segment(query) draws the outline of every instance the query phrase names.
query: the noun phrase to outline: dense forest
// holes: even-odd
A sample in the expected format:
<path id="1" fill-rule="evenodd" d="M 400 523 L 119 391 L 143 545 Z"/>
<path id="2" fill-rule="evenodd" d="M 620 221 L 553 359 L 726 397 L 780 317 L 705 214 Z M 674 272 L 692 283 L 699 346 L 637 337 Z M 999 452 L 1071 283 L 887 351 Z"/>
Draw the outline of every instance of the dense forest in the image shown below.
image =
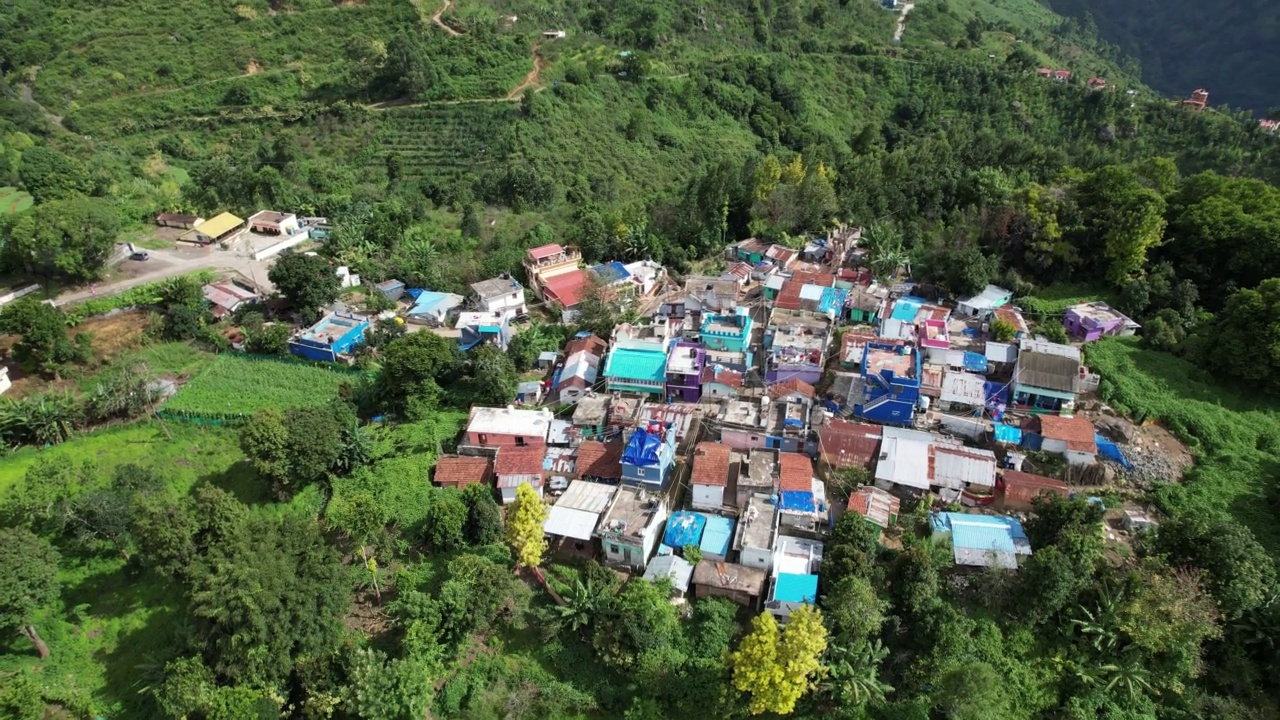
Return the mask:
<path id="1" fill-rule="evenodd" d="M 1059 334 L 1063 298 L 1103 297 L 1144 324 L 1141 343 L 1099 345 L 1086 359 L 1104 370 L 1103 398 L 1134 417 L 1156 411 L 1199 453 L 1188 482 L 1117 488 L 1107 503 L 1140 497 L 1168 514 L 1160 530 L 1121 553 L 1105 543 L 1098 506 L 1078 500 L 1043 505 L 1026 526 L 1036 553 L 1018 573 L 952 574 L 948 551 L 927 536 L 927 506 L 908 507 L 893 550 L 850 513 L 828 541 L 818 608 L 782 628 L 719 601 L 698 601 L 682 615 L 660 587 L 586 563 L 542 562 L 540 503 L 521 498 L 502 516 L 491 494 L 426 488 L 426 478 L 472 403 L 504 405 L 538 351 L 558 348 L 572 329 L 536 323 L 509 352 L 462 353 L 438 336 L 380 325 L 352 375 L 313 385 L 308 404 L 261 409 L 220 428 L 146 421 L 148 384 L 128 355 L 89 375 L 94 338 L 72 331 L 88 311 L 20 301 L 0 316 L 23 370 L 74 386 L 1 407 L 0 516 L 0 717 L 279 718 L 657 718 L 761 714 L 882 719 L 1263 719 L 1278 715 L 1280 422 L 1272 413 L 1280 384 L 1280 142 L 1244 115 L 1192 111 L 1150 93 L 1105 30 L 1055 16 L 1034 0 L 923 1 L 905 20 L 873 0 L 626 1 L 602 0 L 407 2 L 400 0 L 142 0 L 109 6 L 89 0 L 11 0 L 0 7 L 0 264 L 8 277 L 66 287 L 100 279 L 115 240 L 140 232 L 157 211 L 250 213 L 265 207 L 329 216 L 335 231 L 316 256 L 286 255 L 270 276 L 302 320 L 341 293 L 329 263 L 346 265 L 363 277 L 452 292 L 519 267 L 525 249 L 551 241 L 578 245 L 588 261 L 656 259 L 680 273 L 714 267 L 727 243 L 752 235 L 792 245 L 841 221 L 863 226 L 881 276 L 905 267 L 938 296 L 961 296 L 995 280 L 1014 290 L 1029 319 Z M 120 301 L 152 308 L 143 360 L 190 376 L 228 344 L 193 281 L 179 279 Z M 280 354 L 289 331 L 256 311 L 235 316 L 255 354 Z M 1157 375 L 1196 385 L 1193 399 L 1176 395 Z M 1071 68 L 1068 82 L 1039 77 L 1037 67 Z"/>
<path id="2" fill-rule="evenodd" d="M 1280 22 L 1274 15 L 1274 8 L 1265 0 L 1241 0 L 1217 5 L 1175 0 L 1138 0 L 1127 2 L 1111 2 L 1091 0 L 1048 0 L 1053 9 L 1089 27 L 1122 53 L 1140 61 L 1143 81 L 1163 93 L 1176 97 L 1189 95 L 1196 87 L 1210 89 L 1212 101 L 1262 114 L 1280 105 L 1280 84 L 1271 70 L 1280 59 Z"/>

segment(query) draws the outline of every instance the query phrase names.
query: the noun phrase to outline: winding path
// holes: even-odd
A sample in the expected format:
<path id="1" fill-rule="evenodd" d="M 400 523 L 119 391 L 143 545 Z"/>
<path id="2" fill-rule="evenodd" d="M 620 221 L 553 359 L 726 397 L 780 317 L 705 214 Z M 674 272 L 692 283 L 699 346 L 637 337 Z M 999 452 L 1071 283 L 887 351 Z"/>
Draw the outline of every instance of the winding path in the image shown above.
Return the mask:
<path id="1" fill-rule="evenodd" d="M 437 25 L 451 35 L 456 37 L 461 35 L 462 33 L 447 25 L 441 20 L 441 16 L 450 9 L 453 3 L 452 0 L 443 0 L 441 7 L 432 15 L 431 20 Z"/>
<path id="2" fill-rule="evenodd" d="M 904 33 L 908 14 L 914 9 L 915 3 L 905 3 L 902 8 L 901 14 L 897 21 L 896 30 L 893 38 L 895 43 L 900 42 Z M 446 5 L 448 4 L 449 0 L 446 0 Z"/>

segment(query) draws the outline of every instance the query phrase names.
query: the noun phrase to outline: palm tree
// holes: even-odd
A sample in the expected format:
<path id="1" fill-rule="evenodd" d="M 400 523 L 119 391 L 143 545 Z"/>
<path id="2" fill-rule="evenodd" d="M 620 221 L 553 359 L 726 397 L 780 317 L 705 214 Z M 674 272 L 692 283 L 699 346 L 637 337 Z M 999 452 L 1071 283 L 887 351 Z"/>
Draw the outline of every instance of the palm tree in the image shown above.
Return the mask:
<path id="1" fill-rule="evenodd" d="M 564 597 L 565 604 L 556 606 L 555 610 L 558 616 L 568 628 L 575 632 L 580 632 L 589 625 L 601 606 L 604 596 L 595 586 L 589 577 L 584 585 L 581 579 L 576 580 L 573 592 Z"/>
<path id="2" fill-rule="evenodd" d="M 1111 692 L 1117 690 L 1122 690 L 1129 700 L 1133 700 L 1142 695 L 1157 693 L 1150 679 L 1150 673 L 1135 660 L 1121 664 L 1111 664 L 1103 665 L 1100 669 L 1108 680 L 1104 690 Z"/>
<path id="3" fill-rule="evenodd" d="M 905 248 L 902 230 L 892 223 L 876 222 L 862 236 L 862 246 L 866 248 L 870 257 L 870 269 L 877 280 L 886 281 L 893 279 L 903 267 L 910 275 L 910 258 Z"/>
<path id="4" fill-rule="evenodd" d="M 878 640 L 861 640 L 854 645 L 836 644 L 830 648 L 830 659 L 827 665 L 827 676 L 821 687 L 840 705 L 855 706 L 882 700 L 895 689 L 879 679 L 879 665 L 889 653 Z"/>
<path id="5" fill-rule="evenodd" d="M 1079 605 L 1080 615 L 1070 620 L 1070 624 L 1089 640 L 1093 647 L 1100 652 L 1112 651 L 1119 642 L 1117 614 L 1123 601 L 1123 591 L 1112 591 L 1105 586 L 1099 596 L 1096 609 L 1092 610 Z"/>

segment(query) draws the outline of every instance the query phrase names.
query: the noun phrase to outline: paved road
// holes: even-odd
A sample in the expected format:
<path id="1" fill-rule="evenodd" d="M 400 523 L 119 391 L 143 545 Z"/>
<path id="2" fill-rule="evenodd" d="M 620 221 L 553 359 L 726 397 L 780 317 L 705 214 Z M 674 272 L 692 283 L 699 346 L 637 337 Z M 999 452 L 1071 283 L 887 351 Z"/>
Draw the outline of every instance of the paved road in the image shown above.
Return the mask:
<path id="1" fill-rule="evenodd" d="M 91 299 L 119 294 L 134 287 L 176 276 L 207 270 L 240 274 L 254 282 L 267 294 L 275 291 L 267 276 L 272 260 L 254 261 L 247 253 L 227 250 L 195 248 L 175 248 L 164 250 L 149 250 L 149 260 L 143 262 L 125 259 L 119 268 L 131 274 L 129 278 L 105 284 L 94 285 L 83 289 L 62 294 L 54 300 L 59 306 Z"/>

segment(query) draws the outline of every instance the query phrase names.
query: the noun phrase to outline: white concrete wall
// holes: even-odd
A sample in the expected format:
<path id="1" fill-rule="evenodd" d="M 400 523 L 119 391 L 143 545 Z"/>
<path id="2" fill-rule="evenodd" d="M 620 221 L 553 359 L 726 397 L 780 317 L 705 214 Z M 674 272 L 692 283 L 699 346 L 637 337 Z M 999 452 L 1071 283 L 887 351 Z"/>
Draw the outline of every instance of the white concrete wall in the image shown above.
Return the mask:
<path id="1" fill-rule="evenodd" d="M 766 444 L 767 433 L 762 429 L 757 431 L 749 431 L 731 428 L 722 428 L 721 442 L 735 449 L 744 450 L 755 448 L 764 448 Z"/>
<path id="2" fill-rule="evenodd" d="M 740 553 L 739 564 L 746 566 L 763 570 L 767 573 L 772 573 L 773 555 L 771 550 L 760 548 L 743 548 Z"/>
<path id="3" fill-rule="evenodd" d="M 718 510 L 724 505 L 724 485 L 719 485 L 692 484 L 692 506 L 696 509 Z"/>
<path id="4" fill-rule="evenodd" d="M 304 231 L 254 253 L 253 259 L 258 261 L 275 256 L 287 249 L 294 247 L 308 240 L 309 238 L 309 231 Z"/>

